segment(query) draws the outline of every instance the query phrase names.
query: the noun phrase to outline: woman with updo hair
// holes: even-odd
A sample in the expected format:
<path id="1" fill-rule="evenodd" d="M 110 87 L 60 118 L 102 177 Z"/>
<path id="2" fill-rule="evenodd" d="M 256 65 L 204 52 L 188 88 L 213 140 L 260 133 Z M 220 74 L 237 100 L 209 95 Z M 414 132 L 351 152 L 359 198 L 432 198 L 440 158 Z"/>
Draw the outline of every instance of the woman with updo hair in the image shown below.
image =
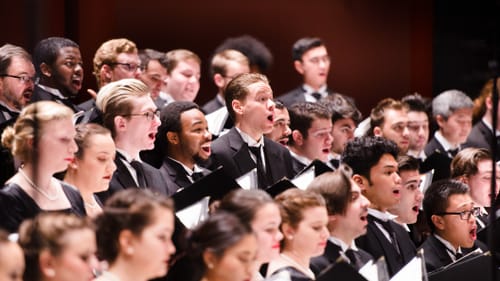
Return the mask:
<path id="1" fill-rule="evenodd" d="M 99 265 L 95 256 L 96 247 L 95 233 L 89 221 L 71 214 L 52 212 L 50 213 L 41 213 L 33 219 L 28 219 L 21 224 L 19 231 L 19 243 L 24 251 L 26 262 L 26 269 L 24 275 L 24 281 L 88 281 L 94 278 L 94 270 Z"/>
<path id="2" fill-rule="evenodd" d="M 282 220 L 281 229 L 284 236 L 280 256 L 269 263 L 268 272 L 268 276 L 284 271 L 289 271 L 292 281 L 298 281 L 315 280 L 316 277 L 310 268 L 310 262 L 311 258 L 323 254 L 329 234 L 327 227 L 328 217 L 325 201 L 321 195 L 295 188 L 284 191 L 275 198 L 280 208 Z"/>
<path id="3" fill-rule="evenodd" d="M 0 217 L 0 226 L 11 232 L 15 232 L 24 219 L 31 218 L 43 211 L 62 211 L 82 216 L 86 214 L 80 194 L 72 187 L 54 178 L 54 174 L 65 170 L 73 160 L 77 147 L 74 140 L 75 130 L 73 123 L 73 112 L 70 108 L 52 101 L 41 101 L 29 105 L 22 110 L 13 127 L 6 128 L 2 135 L 2 142 L 3 146 L 10 149 L 15 159 L 21 163 L 17 173 L 7 181 L 4 187 L 0 192 L 0 199 L 2 203 L 2 213 Z"/>
<path id="4" fill-rule="evenodd" d="M 284 237 L 279 229 L 281 222 L 281 217 L 279 207 L 269 194 L 262 190 L 252 190 L 236 189 L 224 197 L 221 201 L 218 210 L 229 212 L 237 216 L 244 224 L 248 224 L 256 235 L 259 246 L 257 257 L 257 263 L 259 267 L 278 257 L 280 252 L 280 242 Z M 259 272 L 255 272 L 254 276 L 254 280 L 259 280 L 263 279 Z"/>
<path id="5" fill-rule="evenodd" d="M 242 223 L 238 217 L 226 212 L 217 212 L 199 225 L 191 234 L 189 238 L 188 254 L 192 263 L 192 271 L 188 274 L 192 275 L 183 280 L 198 281 L 247 281 L 251 279 L 256 267 L 256 260 L 258 243 L 255 235 L 249 226 Z"/>
<path id="6" fill-rule="evenodd" d="M 95 194 L 96 193 L 108 190 L 113 173 L 116 169 L 116 165 L 114 161 L 116 152 L 116 148 L 110 131 L 100 125 L 91 123 L 81 124 L 76 126 L 76 132 L 75 141 L 78 147 L 73 163 L 69 163 L 67 170 L 64 177 L 65 182 L 72 185 L 78 189 L 83 199 L 84 205 L 87 215 L 93 217 L 102 212 L 102 204 Z"/>
<path id="7" fill-rule="evenodd" d="M 149 190 L 143 189 L 126 189 L 112 195 L 106 202 L 102 213 L 96 217 L 97 233 L 98 256 L 109 264 L 109 269 L 95 280 L 102 281 L 144 281 L 163 276 L 167 273 L 170 256 L 176 251 L 171 238 L 174 229 L 174 213 L 173 202 L 168 198 L 162 195 L 154 194 Z"/>

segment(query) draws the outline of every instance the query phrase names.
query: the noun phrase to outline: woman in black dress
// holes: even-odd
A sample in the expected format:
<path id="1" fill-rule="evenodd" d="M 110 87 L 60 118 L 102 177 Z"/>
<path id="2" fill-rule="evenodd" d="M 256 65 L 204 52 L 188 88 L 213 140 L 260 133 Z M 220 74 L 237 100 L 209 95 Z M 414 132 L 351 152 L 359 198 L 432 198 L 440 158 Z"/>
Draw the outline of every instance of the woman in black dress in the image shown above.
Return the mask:
<path id="1" fill-rule="evenodd" d="M 2 146 L 9 148 L 14 156 L 21 164 L 16 174 L 7 181 L 0 193 L 1 210 L 0 215 L 0 226 L 11 232 L 16 232 L 22 221 L 28 218 L 32 218 L 42 211 L 63 211 L 82 216 L 86 215 L 82 199 L 78 191 L 53 177 L 54 174 L 65 170 L 68 164 L 72 162 L 77 148 L 74 140 L 75 130 L 73 123 L 73 111 L 64 105 L 49 101 L 42 101 L 31 104 L 23 109 L 13 127 L 6 128 L 2 135 Z"/>
<path id="2" fill-rule="evenodd" d="M 76 126 L 76 134 L 75 139 L 78 149 L 73 162 L 69 164 L 67 171 L 64 178 L 65 182 L 72 185 L 78 189 L 83 199 L 86 212 L 88 216 L 93 217 L 102 212 L 102 205 L 95 193 L 108 190 L 110 181 L 116 168 L 114 161 L 116 152 L 116 148 L 110 131 L 100 125 L 91 123 L 81 124 Z"/>

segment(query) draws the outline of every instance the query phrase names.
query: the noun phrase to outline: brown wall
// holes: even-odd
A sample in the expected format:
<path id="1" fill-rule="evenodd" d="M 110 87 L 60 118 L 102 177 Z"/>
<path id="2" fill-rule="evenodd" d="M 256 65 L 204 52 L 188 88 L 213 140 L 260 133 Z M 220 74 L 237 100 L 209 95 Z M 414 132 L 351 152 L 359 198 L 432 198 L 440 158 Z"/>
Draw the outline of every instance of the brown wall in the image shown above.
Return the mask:
<path id="1" fill-rule="evenodd" d="M 0 4 L 0 17 L 10 24 L 2 33 L 0 44 L 8 42 L 21 45 L 31 51 L 35 41 L 50 36 L 67 36 L 80 44 L 85 66 L 85 88 L 95 88 L 95 80 L 91 74 L 92 56 L 102 42 L 110 38 L 126 37 L 136 42 L 140 48 L 152 48 L 164 51 L 176 48 L 187 48 L 197 53 L 203 60 L 201 90 L 197 101 L 202 103 L 213 96 L 215 88 L 207 75 L 209 57 L 217 45 L 228 37 L 249 34 L 263 41 L 274 54 L 274 65 L 268 73 L 276 96 L 297 86 L 300 82 L 300 76 L 293 70 L 290 51 L 292 43 L 302 36 L 319 36 L 326 42 L 332 58 L 332 66 L 328 84 L 335 90 L 354 97 L 365 115 L 378 100 L 384 97 L 400 97 L 408 93 L 417 91 L 426 96 L 432 96 L 432 0 L 409 0 L 405 1 L 383 0 L 375 1 L 353 0 L 264 0 L 242 1 L 221 0 L 203 1 L 175 1 L 147 0 L 137 1 L 57 0 L 45 1 L 43 6 L 36 0 L 25 0 L 18 3 Z"/>

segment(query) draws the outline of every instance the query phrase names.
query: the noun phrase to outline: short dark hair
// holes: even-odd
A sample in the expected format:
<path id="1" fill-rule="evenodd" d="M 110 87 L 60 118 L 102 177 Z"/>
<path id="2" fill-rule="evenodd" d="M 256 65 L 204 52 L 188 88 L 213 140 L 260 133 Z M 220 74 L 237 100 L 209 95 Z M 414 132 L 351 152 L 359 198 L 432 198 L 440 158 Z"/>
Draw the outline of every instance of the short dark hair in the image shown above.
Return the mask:
<path id="1" fill-rule="evenodd" d="M 265 46 L 263 42 L 249 35 L 243 35 L 236 37 L 228 38 L 216 48 L 215 53 L 217 53 L 226 49 L 233 49 L 238 51 L 244 54 L 248 58 L 251 69 L 257 67 L 260 73 L 264 73 L 269 70 L 273 63 L 273 56 L 270 50 Z"/>
<path id="2" fill-rule="evenodd" d="M 409 111 L 423 112 L 427 114 L 430 108 L 430 102 L 419 94 L 418 93 L 414 93 L 414 94 L 407 95 L 402 98 L 401 101 L 402 102 L 407 106 Z"/>
<path id="3" fill-rule="evenodd" d="M 385 138 L 371 136 L 373 137 L 358 137 L 348 142 L 341 156 L 341 162 L 349 165 L 352 169 L 354 174 L 358 174 L 364 176 L 370 181 L 370 169 L 377 164 L 384 154 L 391 154 L 396 160 L 399 151 L 397 145 L 392 141 Z"/>
<path id="4" fill-rule="evenodd" d="M 319 38 L 315 37 L 305 37 L 298 40 L 293 44 L 292 51 L 292 57 L 293 61 L 302 61 L 302 56 L 308 51 L 312 49 L 320 46 L 324 46 L 324 45 L 323 41 Z"/>
<path id="5" fill-rule="evenodd" d="M 138 52 L 138 54 L 141 62 L 141 66 L 140 66 L 142 70 L 147 70 L 148 65 L 150 61 L 154 60 L 158 61 L 166 70 L 166 60 L 165 53 L 152 49 L 143 49 Z"/>
<path id="6" fill-rule="evenodd" d="M 423 201 L 423 207 L 427 222 L 430 227 L 432 232 L 434 232 L 436 228 L 432 221 L 432 216 L 442 212 L 445 212 L 448 206 L 448 200 L 450 196 L 457 194 L 469 194 L 469 187 L 465 184 L 459 181 L 447 179 L 434 182 L 428 187 L 425 193 Z"/>
<path id="7" fill-rule="evenodd" d="M 282 102 L 277 99 L 273 99 L 273 101 L 275 104 L 275 108 L 281 110 L 287 107 L 282 103 Z"/>
<path id="8" fill-rule="evenodd" d="M 79 48 L 79 45 L 73 41 L 67 38 L 59 37 L 49 37 L 38 42 L 34 50 L 33 57 L 33 61 L 37 75 L 40 76 L 41 72 L 40 66 L 43 62 L 49 66 L 53 66 L 59 55 L 60 49 L 67 47 L 72 47 Z"/>
<path id="9" fill-rule="evenodd" d="M 397 159 L 399 172 L 404 171 L 412 171 L 416 170 L 418 171 L 420 167 L 420 163 L 418 159 L 412 156 L 408 155 L 399 155 Z"/>
<path id="10" fill-rule="evenodd" d="M 305 140 L 308 136 L 308 130 L 313 122 L 317 119 L 324 119 L 331 120 L 331 113 L 326 106 L 320 103 L 304 102 L 300 102 L 292 105 L 289 109 L 290 120 L 290 124 L 291 130 L 298 130 L 302 135 Z M 290 144 L 294 144 L 293 138 L 290 138 Z"/>
<path id="11" fill-rule="evenodd" d="M 334 215 L 338 214 L 343 215 L 345 214 L 349 203 L 351 199 L 352 184 L 351 180 L 352 174 L 352 169 L 348 166 L 344 164 L 341 164 L 338 169 L 332 172 L 327 172 L 320 175 L 311 182 L 307 188 L 307 191 L 315 192 L 323 196 L 326 202 L 326 207 L 329 215 Z"/>
<path id="12" fill-rule="evenodd" d="M 121 232 L 125 230 L 129 230 L 135 235 L 140 236 L 143 230 L 151 224 L 155 220 L 154 213 L 156 209 L 163 208 L 174 212 L 173 201 L 165 196 L 160 194 L 154 194 L 151 190 L 145 189 L 130 188 L 118 192 L 114 194 L 107 200 L 102 212 L 96 219 L 97 230 L 96 234 L 99 257 L 111 263 L 115 261 L 121 251 L 118 240 Z"/>
<path id="13" fill-rule="evenodd" d="M 351 100 L 347 98 L 340 94 L 336 93 L 337 94 L 329 95 L 320 101 L 326 105 L 332 113 L 332 124 L 339 120 L 344 119 L 352 119 L 355 124 L 359 124 L 362 119 L 362 114 Z"/>
<path id="14" fill-rule="evenodd" d="M 226 106 L 230 117 L 236 122 L 235 116 L 236 117 L 235 113 L 232 107 L 232 100 L 238 100 L 243 101 L 248 94 L 248 86 L 249 86 L 255 83 L 262 82 L 268 84 L 270 84 L 266 76 L 262 74 L 256 73 L 245 73 L 237 76 L 230 81 L 224 90 L 224 94 Z"/>

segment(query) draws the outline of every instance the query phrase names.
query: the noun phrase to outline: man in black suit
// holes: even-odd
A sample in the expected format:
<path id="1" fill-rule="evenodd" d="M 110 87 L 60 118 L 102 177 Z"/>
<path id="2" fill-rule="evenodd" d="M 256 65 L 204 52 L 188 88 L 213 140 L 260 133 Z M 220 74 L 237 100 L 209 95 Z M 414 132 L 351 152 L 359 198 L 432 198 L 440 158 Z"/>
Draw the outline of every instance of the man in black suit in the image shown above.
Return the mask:
<path id="1" fill-rule="evenodd" d="M 208 131 L 207 123 L 204 115 L 198 105 L 193 102 L 183 101 L 176 101 L 165 106 L 161 111 L 160 117 L 161 125 L 158 130 L 157 139 L 155 142 L 155 150 L 151 151 L 162 156 L 162 163 L 160 169 L 161 174 L 169 181 L 174 183 L 167 192 L 170 196 L 181 188 L 185 188 L 209 173 L 210 171 L 200 166 L 198 162 L 208 160 L 210 155 L 211 135 Z M 158 154 L 158 148 L 163 151 Z"/>
<path id="2" fill-rule="evenodd" d="M 239 75 L 226 86 L 225 93 L 226 108 L 236 125 L 229 132 L 215 140 L 212 144 L 211 162 L 210 166 L 214 168 L 222 165 L 228 175 L 235 179 L 247 173 L 256 167 L 257 188 L 266 188 L 284 177 L 293 178 L 293 172 L 291 164 L 292 160 L 289 151 L 281 145 L 264 137 L 263 134 L 271 131 L 273 127 L 274 109 L 273 94 L 268 81 L 264 75 L 253 73 Z"/>
<path id="3" fill-rule="evenodd" d="M 425 147 L 424 152 L 427 158 L 421 166 L 421 171 L 424 172 L 434 169 L 434 175 L 433 180 L 446 179 L 450 176 L 449 166 L 454 156 L 463 148 L 462 145 L 466 140 L 471 130 L 472 122 L 472 114 L 473 102 L 466 94 L 458 90 L 449 90 L 443 92 L 434 98 L 432 102 L 432 114 L 439 128 L 435 133 L 433 137 Z"/>
<path id="4" fill-rule="evenodd" d="M 332 132 L 333 140 L 331 149 L 331 153 L 329 161 L 331 166 L 335 168 L 339 167 L 340 157 L 347 142 L 354 139 L 354 132 L 357 126 L 362 121 L 362 114 L 350 100 L 339 94 L 330 95 L 320 101 L 323 103 L 332 111 Z"/>
<path id="5" fill-rule="evenodd" d="M 31 102 L 46 100 L 54 101 L 65 105 L 71 108 L 75 113 L 81 110 L 78 106 L 73 103 L 72 99 L 76 97 L 82 86 L 84 74 L 83 67 L 83 62 L 78 44 L 69 39 L 60 37 L 50 37 L 40 41 L 35 47 L 33 57 L 33 62 L 39 79 L 38 83 L 35 87 Z"/>
<path id="6" fill-rule="evenodd" d="M 224 95 L 224 88 L 233 78 L 240 74 L 250 72 L 249 62 L 247 57 L 239 51 L 231 49 L 227 49 L 219 52 L 214 55 L 211 61 L 210 74 L 214 82 L 217 87 L 218 91 L 215 97 L 204 105 L 202 108 L 205 114 L 211 113 L 225 106 Z"/>
<path id="7" fill-rule="evenodd" d="M 398 173 L 398 164 L 396 160 L 398 153 L 398 148 L 394 142 L 380 137 L 361 137 L 348 142 L 342 156 L 342 162 L 352 167 L 354 173 L 352 179 L 360 186 L 362 194 L 370 201 L 367 218 L 368 222 L 367 233 L 356 240 L 357 245 L 377 259 L 384 255 L 388 268 L 388 272 L 391 277 L 396 274 L 399 270 L 415 256 L 416 252 L 415 246 L 404 228 L 393 220 L 394 216 L 387 210 L 399 203 L 401 194 L 401 179 Z"/>
<path id="8" fill-rule="evenodd" d="M 149 88 L 143 83 L 136 79 L 123 79 L 108 84 L 102 88 L 97 96 L 96 105 L 103 114 L 103 125 L 111 130 L 117 150 L 115 162 L 117 168 L 112 177 L 108 191 L 100 194 L 103 201 L 115 192 L 129 188 L 150 188 L 165 195 L 171 184 L 166 182 L 157 169 L 142 161 L 139 156 L 139 151 L 153 149 L 157 130 L 160 124 L 159 112 L 149 94 Z"/>
<path id="9" fill-rule="evenodd" d="M 33 93 L 34 85 L 35 70 L 30 56 L 23 48 L 9 44 L 5 44 L 0 49 L 0 136 L 6 127 L 13 125 L 20 112 L 29 101 Z M 0 186 L 8 179 L 15 174 L 16 168 L 14 163 L 14 159 L 10 151 L 0 145 Z"/>
<path id="10" fill-rule="evenodd" d="M 290 153 L 293 159 L 293 165 L 294 173 L 297 174 L 300 172 L 314 160 L 317 159 L 326 163 L 330 154 L 330 151 L 333 140 L 331 133 L 332 129 L 331 112 L 322 103 L 300 102 L 291 106 L 289 110 L 290 118 L 290 125 L 292 132 L 289 144 Z"/>
<path id="11" fill-rule="evenodd" d="M 480 120 L 473 126 L 471 131 L 463 147 L 470 147 L 483 148 L 487 149 L 491 151 L 494 144 L 495 145 L 500 148 L 500 122 L 497 121 L 497 127 L 495 131 L 495 140 L 493 140 L 493 131 L 492 127 L 493 121 L 493 111 L 492 91 L 493 85 L 492 80 L 489 80 L 483 89 L 484 93 L 481 94 L 481 96 L 486 95 L 485 99 L 484 104 L 486 110 L 481 120 Z M 500 161 L 500 149 L 497 149 L 497 155 L 495 155 L 495 161 Z"/>
<path id="12" fill-rule="evenodd" d="M 347 165 L 340 165 L 336 171 L 325 173 L 315 178 L 309 185 L 307 190 L 321 194 L 325 199 L 327 206 L 329 220 L 328 227 L 330 235 L 323 255 L 313 258 L 311 262 L 310 266 L 316 276 L 327 267 L 336 262 L 338 258 L 342 256 L 346 260 L 357 270 L 373 258 L 370 254 L 356 246 L 354 239 L 366 233 L 369 200 L 361 194 L 360 187 L 351 180 L 352 171 Z"/>
<path id="13" fill-rule="evenodd" d="M 463 247 L 468 248 L 474 248 L 476 239 L 476 228 L 475 218 L 479 213 L 479 207 L 475 206 L 473 201 L 469 194 L 469 188 L 464 184 L 458 181 L 450 180 L 444 180 L 434 183 L 426 190 L 423 203 L 424 211 L 429 225 L 433 234 L 423 243 L 424 254 L 427 271 L 431 272 L 457 260 L 464 254 Z"/>
<path id="14" fill-rule="evenodd" d="M 292 50 L 293 63 L 296 71 L 303 76 L 303 83 L 304 84 L 277 98 L 288 108 L 292 105 L 298 102 L 316 102 L 320 99 L 329 95 L 333 92 L 327 88 L 327 82 L 330 66 L 330 59 L 326 47 L 320 38 L 314 38 L 306 37 L 300 39 L 294 43 Z"/>

